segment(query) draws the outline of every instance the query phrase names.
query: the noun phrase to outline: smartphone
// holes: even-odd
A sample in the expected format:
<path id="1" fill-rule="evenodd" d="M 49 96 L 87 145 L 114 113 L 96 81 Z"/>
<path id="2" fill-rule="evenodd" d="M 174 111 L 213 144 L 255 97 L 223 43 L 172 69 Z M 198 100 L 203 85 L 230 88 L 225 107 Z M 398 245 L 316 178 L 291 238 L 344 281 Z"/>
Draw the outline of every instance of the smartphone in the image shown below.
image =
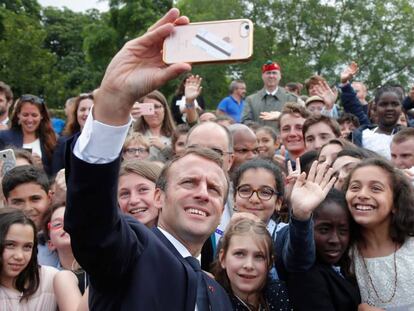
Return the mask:
<path id="1" fill-rule="evenodd" d="M 25 150 L 31 153 L 30 154 L 32 153 L 32 148 L 22 148 Z"/>
<path id="2" fill-rule="evenodd" d="M 182 62 L 193 63 L 211 63 L 218 62 L 227 63 L 247 61 L 253 56 L 253 23 L 247 19 L 238 19 L 236 20 L 227 20 L 193 23 L 185 25 L 179 25 L 175 27 L 173 32 L 164 40 L 163 51 L 163 60 L 166 64 L 170 64 Z"/>
<path id="3" fill-rule="evenodd" d="M 4 174 L 16 166 L 16 159 L 14 153 L 15 152 L 11 149 L 0 150 L 0 159 L 3 163 L 2 169 L 1 174 L 2 172 L 2 176 L 4 176 Z"/>
<path id="4" fill-rule="evenodd" d="M 154 104 L 152 103 L 139 103 L 138 108 L 139 106 L 139 111 L 140 115 L 153 115 L 155 110 L 154 108 Z"/>

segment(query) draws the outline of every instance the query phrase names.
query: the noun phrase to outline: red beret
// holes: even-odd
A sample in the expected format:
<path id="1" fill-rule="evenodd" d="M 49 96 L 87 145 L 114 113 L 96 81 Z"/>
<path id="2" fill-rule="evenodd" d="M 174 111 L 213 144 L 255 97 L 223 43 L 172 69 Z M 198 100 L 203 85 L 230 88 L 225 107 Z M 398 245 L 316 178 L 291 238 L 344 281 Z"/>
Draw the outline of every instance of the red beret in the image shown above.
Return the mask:
<path id="1" fill-rule="evenodd" d="M 280 71 L 280 67 L 279 64 L 275 63 L 276 62 L 267 61 L 262 67 L 262 73 L 263 73 L 267 71 L 271 71 L 275 70 Z"/>

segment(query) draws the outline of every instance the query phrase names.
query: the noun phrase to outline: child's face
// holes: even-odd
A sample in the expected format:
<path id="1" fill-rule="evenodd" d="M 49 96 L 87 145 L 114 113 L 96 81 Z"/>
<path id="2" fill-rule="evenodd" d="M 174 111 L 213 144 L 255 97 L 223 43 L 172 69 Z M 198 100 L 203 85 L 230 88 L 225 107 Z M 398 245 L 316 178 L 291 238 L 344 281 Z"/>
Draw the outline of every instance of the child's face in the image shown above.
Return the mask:
<path id="1" fill-rule="evenodd" d="M 269 268 L 268 254 L 265 250 L 264 243 L 259 242 L 260 237 L 249 232 L 248 234 L 236 235 L 232 236 L 226 254 L 222 250 L 219 257 L 222 268 L 225 269 L 231 285 L 234 294 L 244 300 L 253 298 L 251 295 L 255 294 L 257 295 L 264 286 Z"/>
<path id="2" fill-rule="evenodd" d="M 377 228 L 381 226 L 388 228 L 391 220 L 391 214 L 393 210 L 393 189 L 391 184 L 389 175 L 381 168 L 377 166 L 367 166 L 356 169 L 350 178 L 349 186 L 346 192 L 346 198 L 348 206 L 355 221 L 360 225 L 366 228 Z"/>
<path id="3" fill-rule="evenodd" d="M 158 210 L 155 206 L 154 203 L 155 183 L 137 174 L 131 173 L 122 176 L 119 178 L 118 191 L 118 203 L 123 213 L 129 214 L 148 227 L 152 227 L 156 223 L 158 216 Z"/>
<path id="4" fill-rule="evenodd" d="M 388 126 L 392 126 L 397 123 L 402 111 L 402 107 L 397 94 L 393 92 L 384 92 L 380 97 L 378 101 L 375 106 L 376 108 L 376 114 L 378 118 L 378 122 L 383 125 Z"/>
<path id="5" fill-rule="evenodd" d="M 49 237 L 50 235 L 49 248 L 52 250 L 62 250 L 60 249 L 71 247 L 69 234 L 63 229 L 64 219 L 65 207 L 60 207 L 54 211 L 51 217 L 49 228 Z"/>
<path id="6" fill-rule="evenodd" d="M 330 166 L 334 162 L 336 158 L 338 153 L 344 148 L 338 144 L 334 143 L 332 143 L 325 145 L 320 151 L 319 157 L 318 158 L 318 162 L 321 163 L 327 162 Z"/>
<path id="7" fill-rule="evenodd" d="M 336 176 L 337 176 L 337 180 L 335 183 L 334 187 L 339 190 L 341 190 L 346 178 L 351 170 L 360 162 L 361 162 L 361 159 L 356 158 L 349 156 L 343 156 L 336 159 L 333 164 L 332 167 Z"/>
<path id="8" fill-rule="evenodd" d="M 295 153 L 299 151 L 303 151 L 305 148 L 303 133 L 302 134 L 303 123 L 305 122 L 305 118 L 302 117 L 298 114 L 286 114 L 279 119 L 280 125 L 280 135 L 281 141 L 288 151 Z"/>
<path id="9" fill-rule="evenodd" d="M 15 278 L 26 268 L 30 261 L 32 254 L 34 243 L 34 231 L 31 225 L 16 224 L 12 224 L 9 228 L 4 240 L 4 250 L 2 255 L 2 259 L 1 284 L 7 287 L 13 286 Z"/>
<path id="10" fill-rule="evenodd" d="M 346 210 L 337 204 L 335 203 L 330 203 L 320 209 L 316 217 L 314 217 L 314 235 L 317 254 L 319 259 L 325 263 L 332 264 L 332 265 L 337 263 L 343 255 L 346 250 L 349 243 L 350 233 L 350 226 L 349 217 Z"/>
<path id="11" fill-rule="evenodd" d="M 185 146 L 187 137 L 187 134 L 183 134 L 179 136 L 176 142 L 174 147 L 175 149 L 175 154 L 178 155 L 178 156 L 183 154 L 185 150 Z"/>
<path id="12" fill-rule="evenodd" d="M 135 159 L 140 160 L 144 160 L 148 158 L 149 156 L 149 148 L 141 144 L 134 142 L 133 142 L 130 144 L 124 149 L 123 154 L 123 159 L 126 160 L 131 160 Z"/>
<path id="13" fill-rule="evenodd" d="M 276 142 L 269 133 L 264 130 L 258 130 L 256 133 L 257 138 L 258 142 L 258 147 L 259 155 L 262 157 L 269 158 L 273 158 L 274 154 L 275 156 L 275 151 L 278 146 L 277 140 Z"/>
<path id="14" fill-rule="evenodd" d="M 244 172 L 241 177 L 236 191 L 235 192 L 235 206 L 238 211 L 251 213 L 260 218 L 263 222 L 267 224 L 274 212 L 280 208 L 281 202 L 275 192 L 277 191 L 276 186 L 276 182 L 273 174 L 267 170 L 262 168 L 255 169 L 249 169 Z M 260 199 L 257 192 L 253 192 L 249 199 L 241 197 L 241 194 L 245 188 L 255 190 L 260 190 L 260 192 L 272 194 L 269 200 Z"/>
<path id="15" fill-rule="evenodd" d="M 343 138 L 347 138 L 349 134 L 355 130 L 356 129 L 355 125 L 352 122 L 348 121 L 343 122 L 345 123 L 340 124 L 341 136 Z"/>
<path id="16" fill-rule="evenodd" d="M 32 219 L 36 225 L 39 230 L 42 225 L 42 220 L 45 213 L 50 206 L 51 202 L 51 197 L 50 193 L 48 193 L 38 184 L 32 182 L 18 185 L 10 192 L 7 199 L 7 203 L 9 207 L 17 208 L 24 211 L 28 217 Z"/>

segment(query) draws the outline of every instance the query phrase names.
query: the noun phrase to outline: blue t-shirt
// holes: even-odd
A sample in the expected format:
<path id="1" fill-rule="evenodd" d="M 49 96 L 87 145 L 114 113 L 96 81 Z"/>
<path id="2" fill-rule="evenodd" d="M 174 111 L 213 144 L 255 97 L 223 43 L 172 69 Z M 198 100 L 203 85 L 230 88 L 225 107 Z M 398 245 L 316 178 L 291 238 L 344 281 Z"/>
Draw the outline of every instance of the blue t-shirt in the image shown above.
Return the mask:
<path id="1" fill-rule="evenodd" d="M 240 105 L 232 96 L 228 96 L 223 99 L 218 105 L 217 109 L 222 111 L 224 112 L 232 118 L 235 122 L 240 123 L 243 111 L 244 105 L 244 100 L 242 99 L 240 103 Z"/>

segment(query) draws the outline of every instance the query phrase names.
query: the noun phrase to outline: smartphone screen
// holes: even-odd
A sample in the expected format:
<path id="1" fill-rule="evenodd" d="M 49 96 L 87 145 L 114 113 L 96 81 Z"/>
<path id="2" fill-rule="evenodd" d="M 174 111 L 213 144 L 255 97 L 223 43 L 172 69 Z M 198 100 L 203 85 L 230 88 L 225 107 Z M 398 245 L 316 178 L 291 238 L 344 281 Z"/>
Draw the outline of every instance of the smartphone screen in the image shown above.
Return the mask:
<path id="1" fill-rule="evenodd" d="M 163 59 L 165 63 L 169 64 L 181 62 L 196 63 L 229 62 L 245 61 L 251 58 L 253 51 L 253 23 L 247 19 L 240 19 L 238 20 L 230 20 L 195 23 L 180 26 L 176 26 L 172 34 L 164 40 L 163 55 Z"/>

